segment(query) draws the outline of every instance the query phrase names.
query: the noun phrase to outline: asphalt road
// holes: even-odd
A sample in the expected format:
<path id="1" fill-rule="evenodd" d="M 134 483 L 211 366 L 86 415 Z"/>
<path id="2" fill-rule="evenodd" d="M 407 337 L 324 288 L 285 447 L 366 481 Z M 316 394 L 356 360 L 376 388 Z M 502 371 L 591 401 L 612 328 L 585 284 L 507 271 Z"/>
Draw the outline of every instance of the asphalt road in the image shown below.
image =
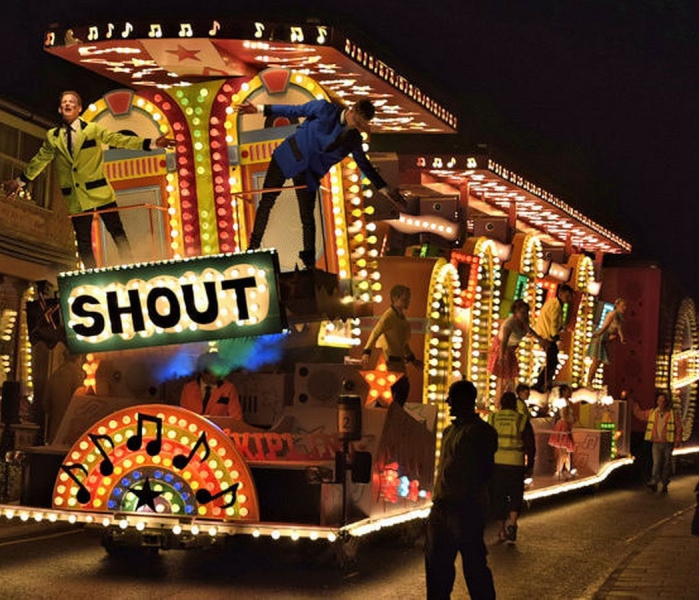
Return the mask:
<path id="1" fill-rule="evenodd" d="M 23 539 L 0 541 L 0 598 L 117 598 L 121 600 L 167 598 L 312 598 L 329 597 L 345 599 L 424 598 L 424 573 L 420 540 L 412 544 L 392 530 L 361 540 L 355 567 L 342 571 L 336 567 L 331 549 L 309 544 L 242 538 L 221 549 L 163 552 L 151 558 L 136 550 L 109 557 L 99 544 L 99 531 L 58 528 L 39 532 L 35 525 Z M 618 565 L 669 518 L 694 504 L 695 471 L 676 477 L 667 496 L 653 495 L 636 483 L 619 490 L 615 485 L 531 506 L 522 517 L 517 545 L 497 544 L 494 525 L 486 533 L 498 598 L 592 598 Z M 459 573 L 453 598 L 467 598 L 464 582 Z"/>

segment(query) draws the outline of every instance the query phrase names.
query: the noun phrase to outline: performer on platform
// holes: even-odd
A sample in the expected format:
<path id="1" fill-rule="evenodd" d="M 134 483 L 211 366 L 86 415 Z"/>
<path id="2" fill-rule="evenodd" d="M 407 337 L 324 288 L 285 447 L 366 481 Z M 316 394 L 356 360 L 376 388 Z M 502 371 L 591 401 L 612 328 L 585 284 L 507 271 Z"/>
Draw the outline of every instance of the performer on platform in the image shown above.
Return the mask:
<path id="1" fill-rule="evenodd" d="M 161 136 L 156 139 L 148 139 L 112 132 L 92 122 L 88 123 L 79 118 L 82 111 L 82 100 L 76 91 L 65 91 L 61 94 L 58 112 L 63 120 L 60 125 L 48 130 L 42 147 L 30 161 L 18 178 L 3 182 L 3 189 L 8 197 L 14 196 L 21 188 L 34 179 L 53 161 L 60 189 L 67 202 L 69 214 L 76 215 L 71 219 L 75 233 L 79 255 L 86 268 L 94 268 L 96 263 L 92 247 L 92 211 L 116 208 L 116 194 L 105 176 L 103 144 L 134 150 L 146 150 L 175 147 L 175 140 Z M 114 241 L 123 261 L 131 260 L 131 249 L 118 210 L 101 213 L 101 218 Z"/>
<path id="2" fill-rule="evenodd" d="M 519 377 L 519 366 L 517 358 L 517 347 L 527 334 L 536 337 L 542 344 L 546 342 L 531 328 L 529 320 L 529 306 L 524 300 L 518 299 L 513 302 L 511 309 L 511 315 L 503 322 L 497 335 L 492 339 L 487 368 L 489 372 L 497 377 L 496 396 L 498 401 L 504 391 L 513 391 L 515 383 Z"/>
<path id="3" fill-rule="evenodd" d="M 554 448 L 556 463 L 556 470 L 554 476 L 560 479 L 569 479 L 575 475 L 575 470 L 572 466 L 572 453 L 574 449 L 574 442 L 572 430 L 575 419 L 570 401 L 572 394 L 572 390 L 570 386 L 564 384 L 560 386 L 559 391 L 560 396 L 559 401 L 560 405 L 552 432 L 549 437 L 548 445 Z"/>
<path id="4" fill-rule="evenodd" d="M 543 306 L 535 325 L 534 329 L 540 339 L 544 340 L 543 346 L 546 352 L 546 361 L 532 388 L 541 393 L 545 393 L 551 390 L 558 365 L 558 356 L 559 352 L 558 343 L 560 335 L 564 328 L 563 315 L 564 306 L 570 303 L 573 297 L 573 289 L 566 284 L 558 287 L 556 296 L 546 301 Z"/>
<path id="5" fill-rule="evenodd" d="M 370 334 L 363 351 L 363 364 L 367 365 L 372 349 L 375 345 L 383 350 L 386 356 L 387 366 L 390 371 L 399 372 L 403 374 L 391 387 L 393 401 L 403 407 L 409 395 L 410 387 L 406 366 L 408 362 L 418 368 L 423 366 L 423 362 L 416 358 L 410 347 L 411 327 L 404 313 L 408 309 L 411 298 L 411 290 L 405 285 L 394 285 L 390 292 L 391 305 L 382 315 Z"/>
<path id="6" fill-rule="evenodd" d="M 592 334 L 592 339 L 587 349 L 586 355 L 592 358 L 587 379 L 588 385 L 592 385 L 594 379 L 600 364 L 609 364 L 608 343 L 618 338 L 621 343 L 625 343 L 622 328 L 623 317 L 627 307 L 626 301 L 622 298 L 617 298 L 614 303 L 614 309 L 607 314 L 601 327 Z"/>
<path id="7" fill-rule="evenodd" d="M 217 353 L 207 353 L 200 356 L 197 363 L 198 374 L 195 379 L 189 382 L 183 387 L 180 398 L 180 406 L 198 414 L 212 416 L 227 416 L 239 420 L 243 420 L 243 414 L 237 390 L 234 384 L 230 381 L 219 378 L 214 371 L 217 357 Z"/>
<path id="8" fill-rule="evenodd" d="M 305 117 L 304 121 L 273 153 L 263 185 L 263 195 L 258 207 L 248 249 L 259 249 L 273 206 L 286 179 L 292 179 L 295 185 L 303 232 L 303 247 L 300 257 L 305 267 L 311 269 L 315 267 L 316 260 L 315 249 L 316 226 L 314 216 L 316 193 L 320 186 L 320 181 L 332 166 L 351 154 L 364 175 L 401 210 L 405 211 L 406 203 L 397 190 L 391 190 L 363 152 L 361 132 L 370 132 L 369 122 L 375 117 L 375 108 L 367 98 L 348 108 L 323 100 L 314 100 L 301 105 L 266 105 L 258 107 L 249 102 L 242 103 L 237 110 L 244 115 L 263 111 L 265 116 L 281 116 L 291 118 Z"/>

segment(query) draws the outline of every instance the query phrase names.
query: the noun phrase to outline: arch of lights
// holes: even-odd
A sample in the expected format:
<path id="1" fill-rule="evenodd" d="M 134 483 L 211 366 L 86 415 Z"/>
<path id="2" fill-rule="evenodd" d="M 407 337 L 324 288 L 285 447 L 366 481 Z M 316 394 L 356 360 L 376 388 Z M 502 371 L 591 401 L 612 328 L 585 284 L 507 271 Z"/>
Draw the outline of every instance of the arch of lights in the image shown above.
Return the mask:
<path id="1" fill-rule="evenodd" d="M 423 403 L 435 405 L 437 409 L 435 456 L 435 467 L 438 463 L 443 432 L 449 421 L 448 408 L 445 401 L 450 383 L 461 378 L 461 363 L 463 340 L 462 332 L 455 324 L 455 308 L 461 305 L 461 293 L 457 269 L 452 264 L 440 259 L 433 268 L 427 297 L 426 318 L 427 325 L 424 350 Z"/>
<path id="2" fill-rule="evenodd" d="M 571 282 L 573 289 L 580 294 L 570 350 L 570 380 L 573 387 L 579 387 L 585 385 L 586 370 L 591 360 L 586 357 L 586 351 L 591 340 L 594 326 L 594 297 L 589 291 L 590 286 L 595 280 L 595 271 L 593 261 L 585 255 L 577 254 L 572 257 L 569 265 L 573 268 Z M 590 385 L 601 387 L 603 370 L 599 369 L 595 379 Z"/>
<path id="3" fill-rule="evenodd" d="M 678 312 L 673 334 L 670 362 L 670 389 L 675 407 L 682 419 L 682 437 L 684 442 L 689 439 L 693 429 L 697 392 L 697 380 L 699 380 L 699 336 L 697 328 L 696 309 L 693 300 L 686 298 L 681 302 Z"/>
<path id="4" fill-rule="evenodd" d="M 474 245 L 469 253 L 478 260 L 472 261 L 472 268 L 476 268 L 475 277 L 475 288 L 473 292 L 473 301 L 468 311 L 467 322 L 468 327 L 467 336 L 468 359 L 465 372 L 467 379 L 471 380 L 479 391 L 479 397 L 490 400 L 495 395 L 496 378 L 487 372 L 488 353 L 492 337 L 497 333 L 497 318 L 500 306 L 501 266 L 495 242 L 485 237 L 480 237 L 468 242 Z"/>
<path id="5" fill-rule="evenodd" d="M 137 111 L 143 114 L 152 121 L 155 128 L 161 135 L 174 136 L 176 124 L 171 122 L 171 118 L 176 111 L 166 94 L 160 93 L 155 94 L 150 98 L 145 95 L 132 94 L 128 92 L 131 99 L 130 111 Z M 168 209 L 168 232 L 170 253 L 174 257 L 180 257 L 182 252 L 182 216 L 180 210 L 179 178 L 177 172 L 166 174 L 166 201 Z M 83 115 L 84 120 L 88 122 L 94 121 L 98 122 L 112 112 L 108 103 L 103 97 L 88 106 Z M 118 94 L 123 92 L 118 91 L 113 93 Z"/>
<path id="6" fill-rule="evenodd" d="M 519 267 L 519 273 L 526 278 L 520 298 L 530 306 L 530 323 L 534 322 L 540 311 L 543 304 L 543 294 L 539 293 L 542 288 L 541 282 L 544 276 L 543 267 L 543 248 L 540 238 L 532 233 L 527 233 L 522 243 L 522 249 Z M 519 369 L 519 381 L 527 383 L 533 380 L 536 374 L 543 365 L 544 357 L 544 352 L 537 349 L 536 339 L 531 336 L 525 336 L 517 350 Z"/>

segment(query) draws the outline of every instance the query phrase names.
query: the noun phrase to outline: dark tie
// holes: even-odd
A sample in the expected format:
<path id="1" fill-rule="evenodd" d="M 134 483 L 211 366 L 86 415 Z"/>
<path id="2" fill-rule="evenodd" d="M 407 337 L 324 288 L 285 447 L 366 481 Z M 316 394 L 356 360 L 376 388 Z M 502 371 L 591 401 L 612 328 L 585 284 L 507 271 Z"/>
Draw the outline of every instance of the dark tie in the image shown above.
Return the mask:
<path id="1" fill-rule="evenodd" d="M 66 138 L 67 148 L 70 155 L 72 156 L 73 152 L 73 142 L 72 135 L 73 131 L 71 125 L 67 123 L 65 124 L 66 134 Z"/>
<path id="2" fill-rule="evenodd" d="M 208 402 L 209 402 L 211 394 L 211 386 L 206 385 L 205 389 L 205 393 L 203 399 L 203 403 L 202 414 L 205 414 Z"/>

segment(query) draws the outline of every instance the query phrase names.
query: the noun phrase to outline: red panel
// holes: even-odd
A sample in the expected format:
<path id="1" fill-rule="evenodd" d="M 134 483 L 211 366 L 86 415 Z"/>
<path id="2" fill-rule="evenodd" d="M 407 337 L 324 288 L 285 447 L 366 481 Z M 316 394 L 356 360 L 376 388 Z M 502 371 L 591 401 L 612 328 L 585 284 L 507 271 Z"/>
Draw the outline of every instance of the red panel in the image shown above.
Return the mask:
<path id="1" fill-rule="evenodd" d="M 104 99 L 111 113 L 115 116 L 120 116 L 128 114 L 130 112 L 134 95 L 132 91 L 128 90 L 115 90 L 117 91 L 110 92 L 104 95 Z"/>
<path id="2" fill-rule="evenodd" d="M 635 267 L 633 268 L 612 268 L 604 269 L 603 283 L 600 298 L 607 302 L 612 302 L 619 297 L 623 297 L 627 302 L 627 309 L 623 323 L 623 328 L 626 344 L 614 343 L 610 345 L 610 354 L 611 364 L 605 367 L 605 381 L 611 394 L 618 398 L 622 390 L 626 390 L 631 401 L 635 401 L 643 408 L 653 407 L 655 400 L 655 380 L 658 345 L 661 288 L 662 274 L 660 269 L 648 267 Z M 632 418 L 632 430 L 643 431 L 646 425 Z"/>
<path id="3" fill-rule="evenodd" d="M 285 69 L 267 69 L 259 74 L 261 80 L 266 89 L 270 93 L 281 93 L 285 92 L 289 82 L 290 72 Z"/>

